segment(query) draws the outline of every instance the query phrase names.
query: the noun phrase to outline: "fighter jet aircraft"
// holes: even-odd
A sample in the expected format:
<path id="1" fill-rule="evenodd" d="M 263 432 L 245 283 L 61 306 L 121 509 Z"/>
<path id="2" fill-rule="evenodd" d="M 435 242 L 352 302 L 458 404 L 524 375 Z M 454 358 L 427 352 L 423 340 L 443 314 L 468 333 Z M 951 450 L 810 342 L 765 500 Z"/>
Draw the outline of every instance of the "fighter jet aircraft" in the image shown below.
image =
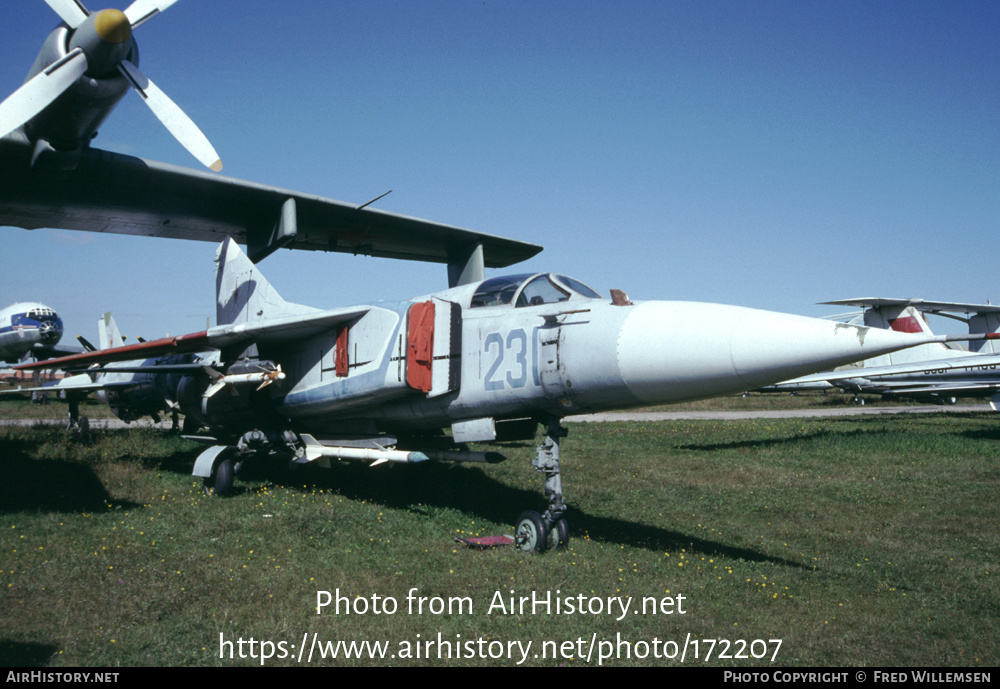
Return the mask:
<path id="1" fill-rule="evenodd" d="M 43 357 L 52 354 L 63 333 L 63 323 L 55 311 L 41 303 L 25 302 L 10 305 L 0 311 L 0 359 L 9 363 L 16 363 L 29 353 Z"/>
<path id="2" fill-rule="evenodd" d="M 544 474 L 548 508 L 543 514 L 528 509 L 519 517 L 515 531 L 518 547 L 531 552 L 564 545 L 569 536 L 561 482 L 559 445 L 566 432 L 560 421 L 566 415 L 724 395 L 922 343 L 947 341 L 947 337 L 902 333 L 733 306 L 669 301 L 633 302 L 617 289 L 609 299 L 580 281 L 557 272 L 490 277 L 403 302 L 381 302 L 325 311 L 284 301 L 233 240 L 226 240 L 216 252 L 217 325 L 203 332 L 87 353 L 22 368 L 60 367 L 68 370 L 156 356 L 214 352 L 215 366 L 181 373 L 165 367 L 180 411 L 206 428 L 200 439 L 212 445 L 197 458 L 193 472 L 218 494 L 232 490 L 234 473 L 246 460 L 269 459 L 295 463 L 344 459 L 410 463 L 428 460 L 492 462 L 503 458 L 499 453 L 469 450 L 467 443 L 533 439 L 540 422 L 546 433 L 532 464 Z"/>

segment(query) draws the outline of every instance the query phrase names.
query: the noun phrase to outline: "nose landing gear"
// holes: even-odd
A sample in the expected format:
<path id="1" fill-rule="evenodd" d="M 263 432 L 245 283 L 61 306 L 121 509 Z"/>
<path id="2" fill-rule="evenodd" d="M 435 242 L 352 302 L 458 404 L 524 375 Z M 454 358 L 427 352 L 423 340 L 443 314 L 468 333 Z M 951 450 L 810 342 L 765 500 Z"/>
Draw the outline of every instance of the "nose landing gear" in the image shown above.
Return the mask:
<path id="1" fill-rule="evenodd" d="M 516 547 L 524 552 L 535 553 L 565 547 L 569 541 L 569 533 L 568 524 L 565 518 L 566 506 L 563 501 L 559 460 L 559 441 L 569 433 L 561 424 L 558 418 L 548 420 L 545 440 L 537 447 L 536 458 L 532 463 L 536 470 L 545 474 L 545 492 L 550 504 L 544 514 L 531 510 L 523 512 L 517 520 L 514 534 Z"/>

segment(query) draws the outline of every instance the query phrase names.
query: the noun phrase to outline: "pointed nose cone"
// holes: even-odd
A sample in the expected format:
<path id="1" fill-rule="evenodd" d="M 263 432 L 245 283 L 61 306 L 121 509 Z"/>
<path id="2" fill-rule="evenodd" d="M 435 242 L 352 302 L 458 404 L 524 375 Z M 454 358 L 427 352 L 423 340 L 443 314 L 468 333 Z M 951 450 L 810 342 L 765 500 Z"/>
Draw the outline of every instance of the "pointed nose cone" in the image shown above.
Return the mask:
<path id="1" fill-rule="evenodd" d="M 621 327 L 618 340 L 618 362 L 622 378 L 633 395 L 644 403 L 665 403 L 741 392 L 926 342 L 930 338 L 794 315 L 724 305 L 684 302 L 646 302 L 636 306 Z"/>

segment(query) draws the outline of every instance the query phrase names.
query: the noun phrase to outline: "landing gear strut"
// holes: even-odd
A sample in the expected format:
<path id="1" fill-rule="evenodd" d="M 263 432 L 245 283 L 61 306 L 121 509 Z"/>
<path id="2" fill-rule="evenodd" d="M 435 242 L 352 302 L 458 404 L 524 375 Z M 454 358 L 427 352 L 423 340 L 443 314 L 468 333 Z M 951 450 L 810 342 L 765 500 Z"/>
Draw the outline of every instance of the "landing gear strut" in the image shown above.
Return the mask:
<path id="1" fill-rule="evenodd" d="M 565 547 L 569 540 L 568 524 L 565 518 L 566 506 L 563 501 L 559 460 L 559 440 L 568 435 L 568 431 L 560 425 L 559 418 L 548 419 L 546 436 L 541 445 L 537 447 L 536 458 L 532 463 L 536 470 L 545 474 L 545 492 L 549 502 L 548 509 L 541 515 L 532 510 L 522 513 L 517 522 L 515 529 L 515 541 L 517 548 L 525 552 L 539 553 L 549 549 Z"/>
<path id="2" fill-rule="evenodd" d="M 73 394 L 69 394 L 67 397 L 69 408 L 69 418 L 67 430 L 75 433 L 83 441 L 89 441 L 89 421 L 87 417 L 81 417 L 79 411 L 79 404 L 80 398 Z"/>

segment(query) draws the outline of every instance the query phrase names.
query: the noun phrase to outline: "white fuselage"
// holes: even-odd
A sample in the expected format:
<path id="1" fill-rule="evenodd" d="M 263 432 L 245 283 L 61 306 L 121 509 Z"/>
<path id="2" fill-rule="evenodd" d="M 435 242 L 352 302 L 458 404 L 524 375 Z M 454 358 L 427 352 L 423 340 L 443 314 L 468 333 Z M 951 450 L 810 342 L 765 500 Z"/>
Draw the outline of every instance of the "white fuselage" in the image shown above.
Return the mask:
<path id="1" fill-rule="evenodd" d="M 314 432 L 353 420 L 372 420 L 383 430 L 441 426 L 478 419 L 509 419 L 535 416 L 561 417 L 573 414 L 684 401 L 740 392 L 900 347 L 909 335 L 741 307 L 689 302 L 651 301 L 618 305 L 609 300 L 571 292 L 558 301 L 535 303 L 519 297 L 530 281 L 524 278 L 517 292 L 500 302 L 473 295 L 481 284 L 462 286 L 408 302 L 376 304 L 347 330 L 346 342 L 350 365 L 338 375 L 336 333 L 267 355 L 280 361 L 288 379 L 269 393 L 277 413 Z M 414 308 L 433 304 L 426 339 L 431 361 L 426 387 L 417 390 L 409 374 L 419 356 L 414 356 Z"/>
<path id="2" fill-rule="evenodd" d="M 43 304 L 28 302 L 14 304 L 0 310 L 0 359 L 12 363 L 19 361 L 24 355 L 34 350 L 43 350 L 59 343 L 63 330 L 63 325 L 56 312 Z"/>

